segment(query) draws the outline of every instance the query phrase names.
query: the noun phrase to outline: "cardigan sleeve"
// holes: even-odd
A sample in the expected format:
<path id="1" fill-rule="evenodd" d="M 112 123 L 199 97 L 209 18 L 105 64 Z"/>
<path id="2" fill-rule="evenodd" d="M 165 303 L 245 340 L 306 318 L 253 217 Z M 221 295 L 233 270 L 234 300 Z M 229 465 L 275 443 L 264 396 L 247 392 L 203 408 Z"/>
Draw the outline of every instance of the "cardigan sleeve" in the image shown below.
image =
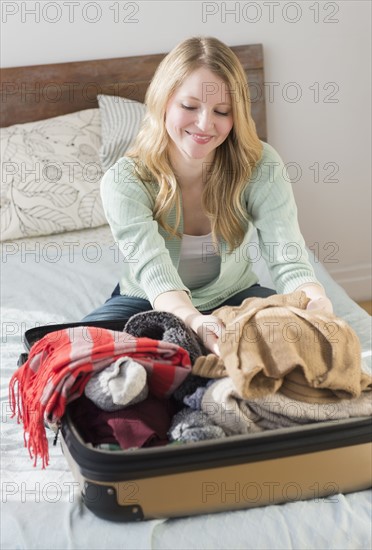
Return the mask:
<path id="1" fill-rule="evenodd" d="M 299 227 L 297 215 L 297 209 L 290 180 L 284 164 L 281 158 L 274 148 L 267 143 L 263 143 L 264 148 L 262 157 L 254 170 L 250 181 L 245 191 L 245 198 L 247 211 L 253 224 L 257 228 L 260 250 L 269 270 L 277 292 L 283 294 L 292 292 L 301 285 L 305 283 L 319 283 L 311 266 L 305 246 L 305 242 Z"/>
<path id="2" fill-rule="evenodd" d="M 153 218 L 154 197 L 142 182 L 138 179 L 133 170 L 133 161 L 123 156 L 116 164 L 105 173 L 101 181 L 101 195 L 104 211 L 114 237 L 124 257 L 123 268 L 131 272 L 126 274 L 143 290 L 152 305 L 159 294 L 172 290 L 185 290 L 190 296 L 190 291 L 184 285 L 173 263 L 163 237 L 159 232 L 158 222 Z"/>

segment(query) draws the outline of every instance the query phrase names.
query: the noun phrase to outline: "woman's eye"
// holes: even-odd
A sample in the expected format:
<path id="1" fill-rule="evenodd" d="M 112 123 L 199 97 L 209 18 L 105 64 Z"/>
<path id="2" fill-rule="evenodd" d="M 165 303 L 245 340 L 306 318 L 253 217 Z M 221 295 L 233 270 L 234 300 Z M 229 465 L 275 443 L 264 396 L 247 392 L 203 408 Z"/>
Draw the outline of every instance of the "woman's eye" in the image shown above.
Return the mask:
<path id="1" fill-rule="evenodd" d="M 186 110 L 191 110 L 189 111 L 195 110 L 198 108 L 196 107 L 189 106 L 187 105 L 181 104 L 181 107 Z M 216 111 L 214 112 L 218 115 L 224 116 L 228 116 L 229 115 L 228 111 L 227 113 Z"/>

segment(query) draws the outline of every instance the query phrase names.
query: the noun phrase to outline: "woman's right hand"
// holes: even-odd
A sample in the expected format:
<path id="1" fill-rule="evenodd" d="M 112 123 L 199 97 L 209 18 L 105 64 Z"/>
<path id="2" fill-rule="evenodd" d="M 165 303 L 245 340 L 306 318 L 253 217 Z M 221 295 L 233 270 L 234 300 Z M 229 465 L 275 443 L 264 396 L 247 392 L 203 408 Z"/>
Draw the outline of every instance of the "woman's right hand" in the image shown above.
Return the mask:
<path id="1" fill-rule="evenodd" d="M 190 328 L 196 332 L 203 342 L 206 348 L 218 356 L 220 356 L 220 352 L 218 344 L 219 340 L 222 336 L 225 325 L 219 318 L 213 315 L 204 315 L 199 313 L 191 316 L 186 321 Z"/>
<path id="2" fill-rule="evenodd" d="M 218 317 L 211 315 L 204 315 L 197 310 L 193 305 L 189 297 L 185 291 L 166 291 L 158 296 L 154 302 L 154 309 L 169 312 L 174 314 L 181 318 L 202 340 L 206 348 L 216 355 L 220 356 L 220 351 L 218 345 L 218 341 L 221 336 L 225 325 Z"/>

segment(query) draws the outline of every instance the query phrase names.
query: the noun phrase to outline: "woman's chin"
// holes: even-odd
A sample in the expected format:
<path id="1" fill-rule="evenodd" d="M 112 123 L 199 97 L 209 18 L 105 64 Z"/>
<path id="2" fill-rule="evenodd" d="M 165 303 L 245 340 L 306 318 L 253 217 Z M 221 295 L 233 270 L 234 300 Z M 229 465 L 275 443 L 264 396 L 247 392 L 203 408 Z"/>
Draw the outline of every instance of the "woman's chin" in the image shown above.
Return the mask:
<path id="1" fill-rule="evenodd" d="M 195 160 L 212 160 L 213 156 L 214 150 L 203 151 L 201 148 L 183 148 L 183 153 L 187 158 Z"/>

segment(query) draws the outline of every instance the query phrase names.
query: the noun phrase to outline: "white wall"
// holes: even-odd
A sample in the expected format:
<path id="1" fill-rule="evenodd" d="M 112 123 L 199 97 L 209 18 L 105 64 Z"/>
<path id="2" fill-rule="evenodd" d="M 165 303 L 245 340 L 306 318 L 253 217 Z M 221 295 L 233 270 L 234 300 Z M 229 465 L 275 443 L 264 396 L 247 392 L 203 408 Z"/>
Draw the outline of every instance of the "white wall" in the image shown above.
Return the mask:
<path id="1" fill-rule="evenodd" d="M 279 151 L 289 168 L 298 205 L 301 227 L 308 245 L 315 250 L 329 271 L 354 299 L 371 299 L 371 64 L 371 5 L 369 1 L 313 1 L 221 2 L 179 1 L 131 2 L 108 0 L 96 2 L 79 1 L 39 2 L 1 0 L 2 37 L 1 42 L 1 61 L 3 67 L 116 57 L 169 51 L 176 43 L 191 35 L 214 35 L 230 45 L 264 43 L 269 142 Z"/>

